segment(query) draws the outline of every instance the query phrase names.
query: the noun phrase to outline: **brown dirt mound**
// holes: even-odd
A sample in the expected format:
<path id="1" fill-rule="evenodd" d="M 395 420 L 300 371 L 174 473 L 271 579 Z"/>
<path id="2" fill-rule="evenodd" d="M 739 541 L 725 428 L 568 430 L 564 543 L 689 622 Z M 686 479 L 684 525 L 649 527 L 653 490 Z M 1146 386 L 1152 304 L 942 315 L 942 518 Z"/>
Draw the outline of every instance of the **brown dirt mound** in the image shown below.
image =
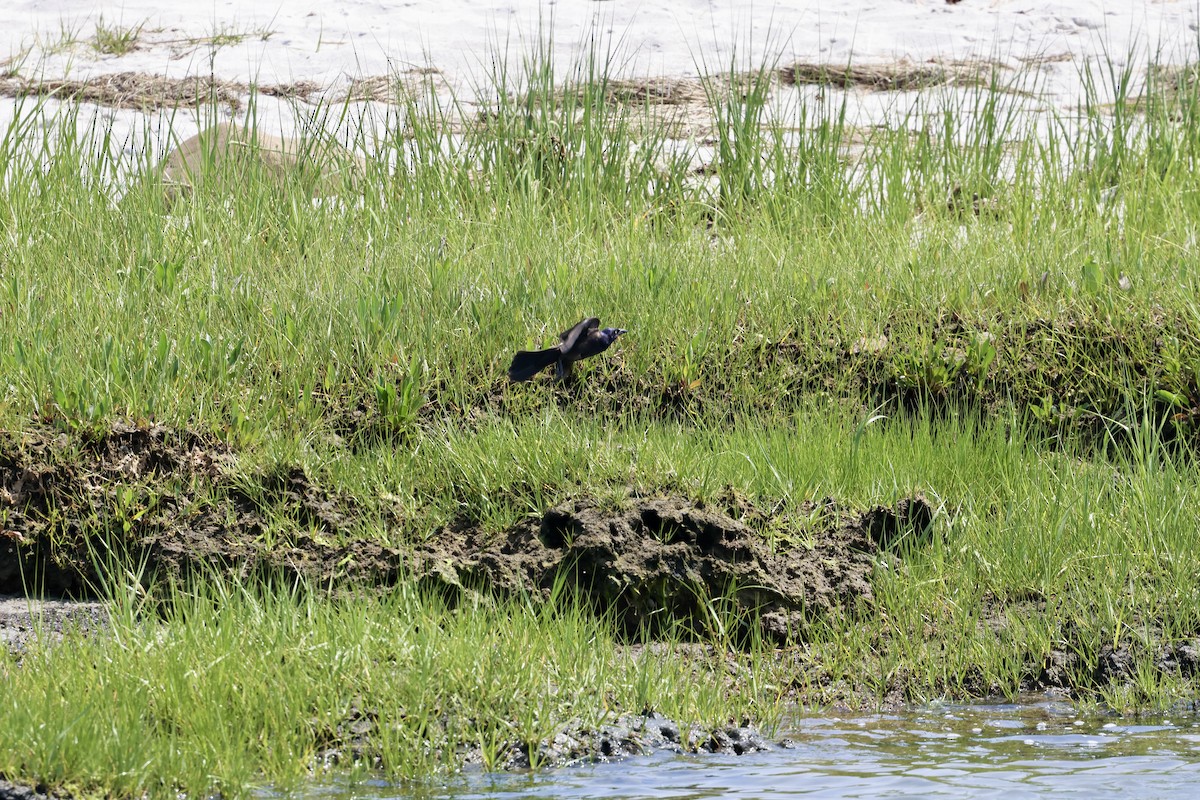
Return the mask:
<path id="1" fill-rule="evenodd" d="M 809 619 L 872 602 L 870 578 L 875 553 L 902 538 L 927 532 L 934 512 L 921 497 L 859 513 L 841 510 L 830 499 L 781 516 L 756 509 L 737 497 L 717 509 L 677 497 L 633 498 L 618 509 L 584 498 L 567 502 L 498 534 L 470 526 L 448 527 L 410 547 L 393 548 L 362 538 L 367 514 L 355 499 L 320 487 L 300 468 L 282 468 L 252 477 L 234 476 L 235 456 L 222 444 L 202 435 L 159 426 L 118 423 L 108 431 L 68 434 L 49 427 L 0 436 L 0 593 L 25 594 L 30 586 L 51 594 L 88 595 L 102 586 L 107 570 L 139 570 L 144 581 L 211 575 L 302 577 L 324 587 L 387 586 L 407 575 L 455 596 L 476 592 L 548 598 L 559 589 L 614 617 L 632 637 L 720 629 L 735 635 L 757 629 L 776 641 L 802 634 Z M 399 541 L 399 520 L 376 520 Z M 788 546 L 771 546 L 766 530 Z"/>
<path id="2" fill-rule="evenodd" d="M 55 595 L 87 596 L 98 590 L 107 559 L 144 570 L 145 580 L 217 572 L 243 575 L 271 571 L 325 578 L 364 578 L 394 573 L 394 562 L 382 557 L 382 548 L 366 543 L 348 547 L 316 543 L 319 536 L 340 539 L 360 520 L 361 510 L 355 500 L 325 491 L 298 468 L 283 469 L 247 478 L 231 474 L 236 458 L 226 446 L 211 437 L 158 425 L 133 425 L 119 422 L 106 431 L 65 433 L 46 426 L 0 436 L 0 593 L 22 594 L 33 589 Z"/>
<path id="3" fill-rule="evenodd" d="M 922 498 L 903 501 L 895 510 L 880 507 L 862 514 L 840 511 L 830 500 L 800 511 L 825 520 L 803 545 L 773 550 L 764 535 L 723 510 L 709 509 L 678 496 L 636 500 L 629 508 L 609 509 L 587 499 L 573 500 L 512 528 L 501 541 L 483 541 L 470 532 L 438 537 L 436 543 L 417 555 L 416 573 L 448 585 L 552 593 L 559 585 L 576 592 L 599 612 L 613 614 L 629 635 L 683 632 L 709 630 L 718 625 L 731 632 L 747 632 L 751 620 L 761 620 L 761 632 L 778 641 L 801 635 L 812 617 L 839 612 L 872 600 L 870 580 L 875 552 L 905 531 L 926 532 L 934 512 Z"/>

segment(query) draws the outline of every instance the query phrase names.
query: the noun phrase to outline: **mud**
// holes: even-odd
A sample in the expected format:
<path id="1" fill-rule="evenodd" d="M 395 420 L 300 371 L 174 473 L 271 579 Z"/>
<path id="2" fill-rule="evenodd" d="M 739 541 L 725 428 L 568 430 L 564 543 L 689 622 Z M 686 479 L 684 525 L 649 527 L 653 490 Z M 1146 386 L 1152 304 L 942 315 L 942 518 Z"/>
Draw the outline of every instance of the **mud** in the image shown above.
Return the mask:
<path id="1" fill-rule="evenodd" d="M 1072 624 L 1068 623 L 1064 628 L 1063 635 L 1069 646 L 1054 648 L 1047 656 L 1041 670 L 1028 687 L 1035 690 L 1058 690 L 1068 695 L 1077 689 L 1136 684 L 1138 667 L 1148 662 L 1164 674 L 1177 675 L 1185 679 L 1192 679 L 1200 674 L 1200 636 L 1193 636 L 1180 641 L 1169 641 L 1161 632 L 1148 642 L 1124 638 L 1117 642 L 1104 642 L 1090 659 L 1083 655 L 1088 649 L 1075 643 L 1076 633 Z M 1149 629 L 1158 627 L 1152 622 L 1144 626 Z"/>
<path id="2" fill-rule="evenodd" d="M 515 740 L 501 744 L 493 757 L 491 768 L 509 771 L 560 767 L 589 762 L 608 762 L 662 751 L 694 754 L 701 753 L 741 755 L 790 746 L 790 740 L 772 741 L 746 720 L 710 729 L 694 724 L 682 724 L 656 712 L 624 714 L 600 725 L 589 725 L 577 719 L 565 722 L 552 737 L 532 744 Z M 373 743 L 380 718 L 376 711 L 355 706 L 350 708 L 344 720 L 323 730 L 320 737 L 323 742 L 316 759 L 324 767 L 358 764 L 378 768 L 382 765 Z M 484 750 L 475 743 L 444 744 L 454 748 L 464 766 L 488 766 Z"/>
<path id="3" fill-rule="evenodd" d="M 760 633 L 777 642 L 799 638 L 812 617 L 841 612 L 872 601 L 870 578 L 876 552 L 906 531 L 918 536 L 928 530 L 933 510 L 920 498 L 900 504 L 896 509 L 876 508 L 864 514 L 844 511 L 831 501 L 803 506 L 788 520 L 778 520 L 743 506 L 709 508 L 678 497 L 634 499 L 627 508 L 606 508 L 587 498 L 571 501 L 515 526 L 498 542 L 468 530 L 435 537 L 436 545 L 415 553 L 413 567 L 419 576 L 460 590 L 497 588 L 504 592 L 533 590 L 549 597 L 557 587 L 567 587 L 595 609 L 612 615 L 631 639 L 671 632 L 704 633 L 715 611 L 743 633 Z M 795 542 L 779 549 L 770 547 L 763 532 L 750 523 L 794 526 Z M 803 531 L 800 520 L 813 527 Z"/>
<path id="4" fill-rule="evenodd" d="M 771 749 L 773 744 L 758 731 L 749 725 L 729 725 L 709 732 L 697 725 L 683 725 L 658 713 L 644 715 L 623 715 L 612 722 L 594 728 L 575 722 L 566 726 L 550 740 L 539 744 L 535 759 L 531 759 L 528 747 L 517 745 L 510 748 L 504 765 L 508 769 L 526 769 L 534 763 L 559 766 L 587 761 L 615 760 L 660 751 L 680 753 L 720 753 L 742 755 Z"/>
<path id="5" fill-rule="evenodd" d="M 22 596 L 0 596 L 0 647 L 6 647 L 18 656 L 34 641 L 54 641 L 73 631 L 88 634 L 103 630 L 108 626 L 108 614 L 103 604 L 94 602 L 36 598 L 29 598 Z"/>
<path id="6" fill-rule="evenodd" d="M 0 800 L 50 800 L 54 798 L 66 798 L 70 796 L 54 792 L 44 785 L 34 786 L 28 786 L 10 782 L 5 780 L 0 775 Z"/>
<path id="7" fill-rule="evenodd" d="M 782 514 L 760 509 L 736 496 L 708 507 L 678 496 L 632 497 L 618 507 L 579 497 L 497 533 L 469 525 L 449 526 L 406 546 L 386 546 L 363 537 L 364 526 L 379 526 L 393 543 L 409 542 L 404 520 L 366 509 L 354 498 L 324 489 L 297 467 L 248 476 L 238 474 L 235 454 L 215 439 L 162 426 L 118 423 L 105 432 L 65 432 L 46 426 L 0 436 L 0 593 L 25 594 L 27 586 L 51 595 L 87 597 L 101 593 L 110 574 L 138 574 L 143 584 L 215 575 L 300 577 L 322 587 L 390 586 L 404 575 L 454 598 L 476 593 L 546 597 L 568 591 L 593 608 L 613 615 L 630 638 L 704 631 L 716 612 L 736 631 L 779 641 L 799 637 L 812 617 L 843 612 L 872 603 L 870 576 L 877 551 L 929 531 L 934 510 L 920 497 L 862 512 L 844 509 L 829 499 Z"/>

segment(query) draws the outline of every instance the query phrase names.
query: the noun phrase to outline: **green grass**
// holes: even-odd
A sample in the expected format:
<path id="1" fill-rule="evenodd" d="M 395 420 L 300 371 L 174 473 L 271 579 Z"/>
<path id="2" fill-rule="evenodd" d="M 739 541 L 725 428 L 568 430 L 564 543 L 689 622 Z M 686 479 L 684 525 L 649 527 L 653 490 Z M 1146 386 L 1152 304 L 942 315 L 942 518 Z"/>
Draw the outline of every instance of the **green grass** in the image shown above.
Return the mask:
<path id="1" fill-rule="evenodd" d="M 872 603 L 812 623 L 803 642 L 776 661 L 755 653 L 801 701 L 1017 694 L 1059 651 L 1075 657 L 1065 669 L 1083 697 L 1131 710 L 1158 707 L 1195 694 L 1196 677 L 1158 666 L 1160 654 L 1200 634 L 1194 513 L 1200 478 L 1194 447 L 1200 402 L 1197 96 L 1164 83 L 1133 99 L 1127 73 L 1087 76 L 1117 87 L 1116 106 L 1090 102 L 1038 133 L 1020 110 L 1026 96 L 997 82 L 921 100 L 929 113 L 871 133 L 852 164 L 844 109 L 799 108 L 795 121 L 768 118 L 764 72 L 708 87 L 716 118 L 715 177 L 701 180 L 645 109 L 608 105 L 604 65 L 594 59 L 563 76 L 533 57 L 519 70 L 497 67 L 489 112 L 454 134 L 443 109 L 415 100 L 392 118 L 352 201 L 311 203 L 309 172 L 279 182 L 253 169 L 208 182 L 167 214 L 160 190 L 141 182 L 113 203 L 126 164 L 109 129 L 83 129 L 71 111 L 50 120 L 54 148 L 41 147 L 42 107 L 25 107 L 0 141 L 0 376 L 0 427 L 20 431 L 49 421 L 71 432 L 147 418 L 214 436 L 234 450 L 233 478 L 292 464 L 368 509 L 398 508 L 403 527 L 368 517 L 357 534 L 400 546 L 457 519 L 497 532 L 564 499 L 584 494 L 620 502 L 632 492 L 676 492 L 704 501 L 731 490 L 785 511 L 826 496 L 860 508 L 923 492 L 939 509 L 931 543 L 879 559 Z M 516 603 L 450 612 L 403 586 L 387 597 L 347 602 L 219 584 L 176 602 L 161 625 L 123 617 L 115 637 L 73 641 L 0 666 L 8 690 L 0 715 L 0 772 L 103 793 L 243 792 L 259 781 L 293 785 L 311 769 L 320 733 L 362 695 L 391 726 L 373 743 L 391 777 L 454 769 L 450 739 L 533 741 L 566 717 L 604 713 L 584 687 L 612 686 L 613 708 L 655 707 L 691 720 L 777 712 L 771 692 L 718 696 L 683 657 L 623 662 L 605 624 Z M 606 357 L 585 364 L 578 389 L 509 384 L 504 373 L 513 350 L 546 343 L 578 319 L 592 314 L 630 331 Z M 1133 674 L 1112 682 L 1098 667 L 1107 647 L 1132 653 Z M 533 657 L 557 679 L 531 686 L 514 667 Z M 104 517 L 51 535 L 112 535 Z M 779 547 L 803 546 L 793 531 L 765 531 Z"/>
<path id="2" fill-rule="evenodd" d="M 114 208 L 109 199 L 114 160 L 72 140 L 70 119 L 49 170 L 34 169 L 27 116 L 14 123 L 3 149 L 11 170 L 25 176 L 0 199 L 7 225 L 3 331 L 12 344 L 0 364 L 13 379 L 0 411 L 14 418 L 57 409 L 70 419 L 152 416 L 200 427 L 232 428 L 233 439 L 301 438 L 329 423 L 327 406 L 366 404 L 387 431 L 410 425 L 419 405 L 450 422 L 502 395 L 506 403 L 544 405 L 545 393 L 506 389 L 502 369 L 513 348 L 536 345 L 591 312 L 634 332 L 605 369 L 622 394 L 596 402 L 664 415 L 681 406 L 701 426 L 732 406 L 757 413 L 824 392 L 872 407 L 890 394 L 915 394 L 1037 409 L 1052 424 L 1115 414 L 1131 392 L 1190 407 L 1197 396 L 1195 275 L 1189 242 L 1196 230 L 1187 128 L 1158 132 L 1137 163 L 1117 165 L 1105 146 L 1074 157 L 1095 166 L 1065 173 L 1057 157 L 1075 143 L 1023 144 L 1013 175 L 1001 180 L 1002 142 L 985 141 L 994 156 L 964 156 L 951 134 L 934 129 L 914 138 L 881 132 L 863 157 L 866 180 L 852 182 L 838 154 L 845 133 L 834 118 L 808 130 L 796 146 L 763 133 L 762 158 L 722 154 L 717 188 L 696 183 L 652 135 L 633 146 L 627 120 L 596 98 L 560 103 L 544 86 L 519 108 L 500 103 L 498 121 L 453 141 L 418 110 L 379 156 L 412 160 L 403 175 L 371 175 L 362 209 L 313 208 L 299 196 L 304 185 L 277 188 L 266 175 L 242 176 L 230 209 L 219 189 L 200 193 L 165 224 L 150 188 L 137 189 Z M 953 187 L 992 198 L 999 212 L 978 216 L 947 207 Z M 780 165 L 775 182 L 754 173 L 773 159 Z M 692 324 L 664 325 L 662 309 Z M 859 343 L 879 340 L 886 346 L 864 352 Z"/>
<path id="3" fill-rule="evenodd" d="M 537 744 L 553 737 L 570 719 L 595 728 L 622 713 L 655 706 L 666 712 L 717 726 L 752 707 L 773 714 L 771 698 L 753 688 L 725 689 L 721 662 L 617 655 L 609 625 L 563 606 L 535 609 L 521 602 L 453 609 L 410 588 L 335 600 L 306 589 L 238 585 L 217 580 L 194 592 L 167 592 L 168 608 L 162 621 L 146 621 L 130 603 L 118 605 L 112 636 L 77 637 L 26 653 L 20 665 L 0 656 L 0 672 L 7 690 L 0 706 L 3 744 L 0 774 L 31 778 L 75 792 L 160 797 L 214 793 L 241 798 L 265 775 L 282 791 L 321 779 L 328 749 L 339 750 L 338 772 L 352 779 L 444 780 L 461 767 L 462 747 L 477 746 L 487 769 L 505 763 L 511 746 L 530 745 L 536 767 Z"/>
<path id="4" fill-rule="evenodd" d="M 146 23 L 144 21 L 134 26 L 124 26 L 119 23 L 115 24 L 105 23 L 102 15 L 97 21 L 92 45 L 98 54 L 122 56 L 136 49 L 143 29 Z"/>
<path id="5" fill-rule="evenodd" d="M 1109 458 L 1050 452 L 1004 425 L 932 418 L 875 422 L 852 441 L 855 421 L 808 415 L 769 431 L 741 426 L 725 432 L 663 427 L 630 435 L 596 423 L 577 424 L 543 450 L 554 422 L 483 430 L 446 439 L 423 459 L 398 464 L 380 455 L 378 470 L 430 477 L 431 485 L 414 487 L 418 496 L 450 483 L 465 506 L 484 505 L 496 497 L 512 504 L 484 525 L 496 525 L 560 501 L 570 490 L 537 489 L 559 483 L 608 488 L 618 501 L 630 483 L 643 491 L 678 491 L 701 500 L 716 500 L 732 486 L 755 502 L 795 507 L 801 500 L 829 496 L 861 508 L 921 491 L 939 507 L 936 536 L 930 546 L 903 550 L 900 561 L 884 561 L 875 578 L 876 603 L 844 619 L 818 624 L 808 643 L 815 673 L 799 693 L 807 701 L 830 701 L 846 690 L 878 698 L 898 690 L 915 699 L 1017 694 L 1036 679 L 1054 648 L 1082 655 L 1071 683 L 1084 694 L 1104 687 L 1092 674 L 1101 645 L 1132 646 L 1139 657 L 1154 662 L 1162 647 L 1186 643 L 1200 630 L 1200 598 L 1191 578 L 1200 567 L 1191 511 L 1200 490 L 1200 473 L 1192 459 L 1174 459 L 1137 431 L 1135 449 Z M 1155 672 L 1121 708 L 1169 704 L 1180 688 L 1176 675 Z M 777 547 L 805 547 L 797 532 L 766 531 Z"/>

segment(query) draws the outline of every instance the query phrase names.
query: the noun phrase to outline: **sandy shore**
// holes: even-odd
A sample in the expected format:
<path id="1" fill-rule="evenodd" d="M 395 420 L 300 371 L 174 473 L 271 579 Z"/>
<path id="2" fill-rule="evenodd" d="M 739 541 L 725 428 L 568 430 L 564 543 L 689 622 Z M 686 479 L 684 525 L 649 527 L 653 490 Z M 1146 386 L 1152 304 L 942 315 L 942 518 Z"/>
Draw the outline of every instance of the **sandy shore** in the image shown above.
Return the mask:
<path id="1" fill-rule="evenodd" d="M 1130 69 L 1136 90 L 1150 62 L 1179 63 L 1194 59 L 1200 6 L 1180 0 L 1097 2 L 1090 0 L 961 0 L 862 0 L 842 3 L 805 1 L 778 5 L 710 0 L 628 2 L 511 0 L 507 2 L 346 0 L 333 6 L 313 0 L 289 0 L 256 8 L 233 1 L 172 6 L 140 0 L 119 3 L 72 0 L 17 0 L 0 6 L 0 57 L 6 59 L 0 89 L 0 123 L 10 120 L 31 85 L 50 81 L 60 97 L 97 84 L 101 91 L 80 94 L 129 132 L 132 150 L 147 128 L 153 148 L 162 150 L 169 129 L 182 138 L 193 134 L 201 122 L 193 109 L 163 114 L 161 105 L 189 106 L 187 90 L 199 77 L 233 98 L 248 96 L 251 85 L 269 90 L 257 105 L 257 124 L 275 132 L 292 133 L 321 103 L 346 101 L 354 113 L 385 115 L 393 84 L 429 81 L 468 104 L 484 101 L 493 85 L 488 76 L 507 60 L 509 73 L 517 73 L 522 58 L 544 46 L 561 76 L 590 52 L 604 53 L 611 76 L 688 78 L 765 64 L 844 67 L 848 64 L 905 69 L 944 68 L 954 84 L 957 67 L 982 64 L 1023 92 L 1033 111 L 1069 111 L 1084 95 L 1083 72 L 1090 68 L 1099 76 L 1102 97 L 1110 68 Z M 802 88 L 793 100 L 848 101 L 856 125 L 876 125 L 909 112 L 913 93 L 886 86 Z M 163 102 L 148 103 L 136 93 L 149 77 L 182 83 L 157 83 Z M 243 119 L 249 106 L 234 99 L 221 110 L 228 118 Z"/>

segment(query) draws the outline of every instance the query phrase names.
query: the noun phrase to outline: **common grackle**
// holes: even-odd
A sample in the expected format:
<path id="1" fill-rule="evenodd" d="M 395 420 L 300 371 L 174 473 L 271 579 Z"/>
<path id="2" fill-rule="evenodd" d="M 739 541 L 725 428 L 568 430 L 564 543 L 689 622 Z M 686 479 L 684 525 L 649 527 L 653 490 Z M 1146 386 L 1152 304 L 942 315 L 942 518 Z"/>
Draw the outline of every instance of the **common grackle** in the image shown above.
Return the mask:
<path id="1" fill-rule="evenodd" d="M 618 328 L 599 329 L 599 318 L 592 317 L 582 321 L 560 335 L 560 343 L 553 347 L 537 351 L 518 351 L 514 357 L 507 373 L 512 381 L 526 381 L 531 379 L 540 371 L 552 365 L 556 366 L 556 376 L 561 379 L 571 375 L 575 362 L 599 354 L 608 348 L 626 330 Z"/>

